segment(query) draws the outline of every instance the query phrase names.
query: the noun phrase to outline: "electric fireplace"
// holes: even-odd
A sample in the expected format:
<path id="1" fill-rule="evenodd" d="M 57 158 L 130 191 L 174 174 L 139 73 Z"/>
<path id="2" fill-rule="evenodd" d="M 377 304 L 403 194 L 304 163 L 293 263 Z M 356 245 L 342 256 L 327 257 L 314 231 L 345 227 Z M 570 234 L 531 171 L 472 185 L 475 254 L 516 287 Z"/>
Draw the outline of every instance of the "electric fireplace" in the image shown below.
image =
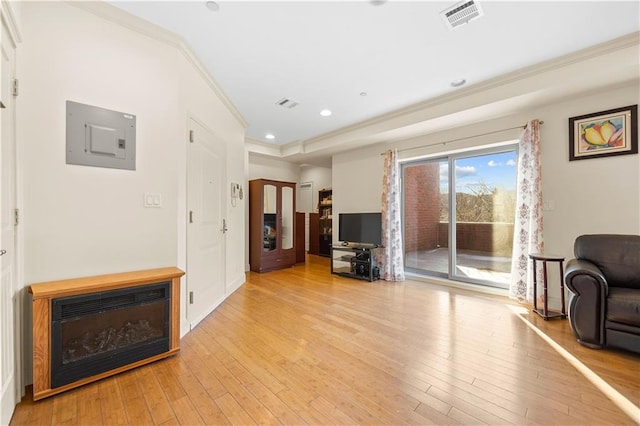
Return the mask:
<path id="1" fill-rule="evenodd" d="M 160 359 L 176 353 L 179 349 L 179 281 L 184 272 L 176 268 L 164 268 L 152 270 L 35 284 L 30 287 L 34 302 L 34 401 L 86 383 Z"/>

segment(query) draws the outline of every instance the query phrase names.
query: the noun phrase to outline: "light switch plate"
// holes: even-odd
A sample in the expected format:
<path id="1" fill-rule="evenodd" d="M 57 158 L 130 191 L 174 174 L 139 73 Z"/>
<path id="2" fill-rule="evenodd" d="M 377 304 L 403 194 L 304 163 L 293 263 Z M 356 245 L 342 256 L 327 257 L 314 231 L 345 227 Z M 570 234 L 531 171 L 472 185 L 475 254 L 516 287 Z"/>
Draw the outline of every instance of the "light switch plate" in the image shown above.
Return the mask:
<path id="1" fill-rule="evenodd" d="M 162 207 L 162 195 L 159 193 L 144 193 L 143 196 L 143 203 L 145 208 L 158 208 Z"/>

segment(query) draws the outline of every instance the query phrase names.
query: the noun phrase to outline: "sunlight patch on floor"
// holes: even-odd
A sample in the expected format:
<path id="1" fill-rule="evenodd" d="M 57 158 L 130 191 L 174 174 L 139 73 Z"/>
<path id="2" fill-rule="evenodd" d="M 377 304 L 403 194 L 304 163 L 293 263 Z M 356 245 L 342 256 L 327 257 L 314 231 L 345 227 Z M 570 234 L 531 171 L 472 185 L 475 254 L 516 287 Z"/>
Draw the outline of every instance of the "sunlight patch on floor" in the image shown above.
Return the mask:
<path id="1" fill-rule="evenodd" d="M 511 275 L 508 273 L 499 272 L 491 270 L 460 266 L 458 265 L 457 267 L 461 274 L 469 278 L 493 282 L 499 284 L 509 284 Z"/>
<path id="2" fill-rule="evenodd" d="M 458 250 L 456 257 L 456 269 L 455 274 L 459 277 L 464 277 L 472 279 L 494 283 L 500 286 L 506 286 L 510 282 L 511 268 L 511 259 L 507 257 L 494 255 L 493 253 L 468 250 Z M 405 253 L 405 267 L 421 271 L 429 271 L 444 274 L 448 274 L 449 268 L 449 255 L 448 248 L 437 248 L 439 249 L 410 251 Z"/>
<path id="3" fill-rule="evenodd" d="M 506 305 L 509 309 L 521 319 L 524 323 L 544 340 L 557 352 L 618 407 L 634 421 L 640 422 L 640 408 L 615 389 L 604 380 L 546 334 L 525 318 L 522 314 L 529 314 L 529 310 L 525 308 L 511 305 Z"/>

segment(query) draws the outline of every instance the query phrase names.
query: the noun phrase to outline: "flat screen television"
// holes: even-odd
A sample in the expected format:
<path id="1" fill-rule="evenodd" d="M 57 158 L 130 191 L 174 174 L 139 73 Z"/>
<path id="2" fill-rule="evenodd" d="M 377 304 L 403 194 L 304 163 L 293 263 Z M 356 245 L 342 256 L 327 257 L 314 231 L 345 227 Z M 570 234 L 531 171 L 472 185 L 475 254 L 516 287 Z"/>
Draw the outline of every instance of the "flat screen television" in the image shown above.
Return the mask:
<path id="1" fill-rule="evenodd" d="M 373 245 L 381 246 L 382 242 L 382 236 L 381 213 L 339 213 L 339 240 L 345 243 Z"/>

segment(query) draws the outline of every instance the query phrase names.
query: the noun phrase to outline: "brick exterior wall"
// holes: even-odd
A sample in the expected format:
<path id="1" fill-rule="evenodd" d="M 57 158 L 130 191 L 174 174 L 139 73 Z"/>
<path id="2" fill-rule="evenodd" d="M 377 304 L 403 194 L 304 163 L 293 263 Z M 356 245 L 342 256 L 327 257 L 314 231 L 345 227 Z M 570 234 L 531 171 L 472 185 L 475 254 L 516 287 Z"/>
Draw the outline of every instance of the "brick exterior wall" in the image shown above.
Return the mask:
<path id="1" fill-rule="evenodd" d="M 440 215 L 439 163 L 428 164 L 406 167 L 404 177 L 404 203 L 405 251 L 427 250 L 438 247 L 438 243 Z"/>
<path id="2" fill-rule="evenodd" d="M 511 256 L 512 252 L 514 223 L 488 223 L 484 222 L 478 223 L 462 222 L 458 222 L 456 230 L 456 245 L 458 250 L 471 250 L 492 253 L 495 255 Z M 443 222 L 439 224 L 439 240 L 442 247 L 448 247 L 448 223 Z"/>
<path id="3" fill-rule="evenodd" d="M 404 246 L 405 252 L 434 249 L 438 247 L 448 247 L 448 222 L 440 222 L 440 212 L 439 163 L 432 163 L 408 167 L 404 168 L 404 223 L 405 233 Z M 472 250 L 491 253 L 498 255 L 510 256 L 512 252 L 513 232 L 513 223 L 480 223 L 458 222 L 456 232 L 457 248 L 463 250 Z"/>

